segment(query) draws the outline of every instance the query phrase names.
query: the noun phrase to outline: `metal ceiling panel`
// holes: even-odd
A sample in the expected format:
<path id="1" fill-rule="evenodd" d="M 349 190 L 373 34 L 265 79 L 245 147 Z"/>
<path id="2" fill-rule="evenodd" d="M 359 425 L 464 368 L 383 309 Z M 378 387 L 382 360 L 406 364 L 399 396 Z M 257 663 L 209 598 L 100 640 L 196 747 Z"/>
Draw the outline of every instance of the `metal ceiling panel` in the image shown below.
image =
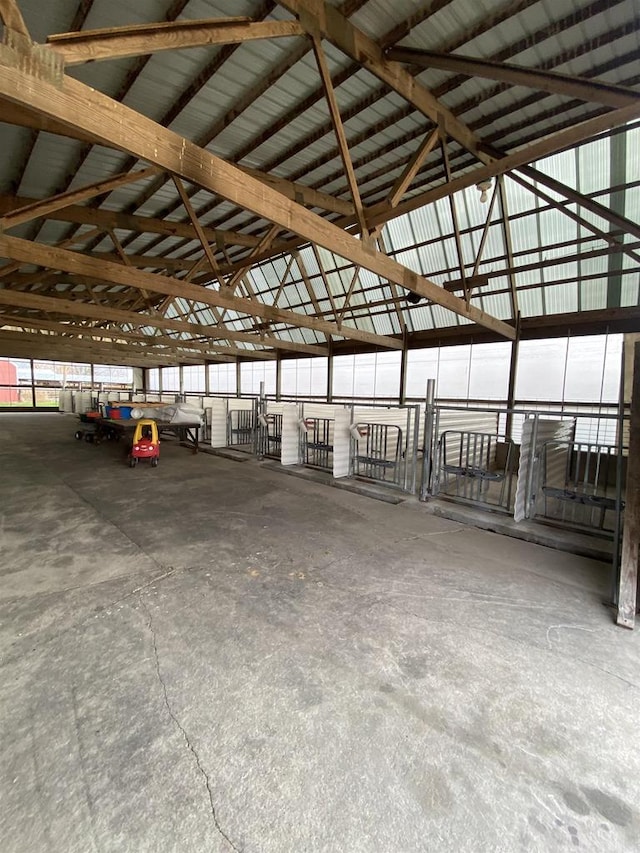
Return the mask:
<path id="1" fill-rule="evenodd" d="M 298 37 L 246 43 L 229 51 L 216 47 L 162 52 L 148 57 L 89 63 L 69 70 L 74 77 L 107 94 L 124 93 L 125 104 L 159 121 L 185 91 L 193 91 L 170 127 L 190 139 L 208 139 L 217 122 L 225 127 L 208 146 L 218 155 L 349 198 L 349 193 L 316 62 L 311 50 L 279 79 L 270 81 L 271 72 L 303 44 Z M 638 74 L 632 58 L 638 46 L 634 12 L 626 1 L 612 0 L 597 7 L 586 0 L 539 0 L 530 4 L 497 4 L 492 0 L 416 4 L 413 0 L 367 0 L 351 19 L 373 38 L 404 45 L 514 61 L 524 66 L 543 67 L 620 82 Z M 515 266 L 535 265 L 514 276 L 520 289 L 545 284 L 542 290 L 520 290 L 519 301 L 524 315 L 598 309 L 607 304 L 609 256 L 567 262 L 569 256 L 605 247 L 603 241 L 507 178 L 506 184 Z M 345 77 L 335 90 L 365 207 L 385 197 L 432 123 L 330 43 L 323 42 L 331 75 Z M 504 87 L 484 78 L 465 78 L 436 68 L 420 72 L 417 80 L 440 91 L 443 104 L 455 109 L 484 139 L 510 150 L 532 137 L 544 138 L 557 124 L 581 120 L 593 107 L 546 94 L 536 101 L 528 87 Z M 30 155 L 31 133 L 20 128 L 0 125 L 4 157 L 0 167 L 0 187 L 40 198 L 98 181 L 131 167 L 131 158 L 121 152 L 40 132 Z M 440 284 L 461 274 L 448 199 L 442 200 L 390 222 L 383 231 L 391 257 Z M 640 130 L 634 129 L 626 139 L 626 169 L 621 167 L 622 136 L 613 148 L 608 137 L 536 163 L 538 169 L 608 206 L 610 183 L 640 181 Z M 492 273 L 488 283 L 472 301 L 496 317 L 509 317 L 511 309 L 505 242 L 497 203 L 478 270 Z M 167 180 L 141 204 L 153 178 L 121 187 L 98 201 L 104 210 L 129 212 L 176 221 L 189 221 L 171 180 Z M 390 288 L 376 276 L 362 270 L 351 301 L 360 312 L 355 325 L 385 334 L 395 333 L 400 327 Z M 170 0 L 96 0 L 90 7 L 85 29 L 164 20 L 172 5 Z M 203 224 L 262 235 L 268 223 L 209 193 L 186 186 Z M 198 241 L 132 232 L 119 227 L 115 233 L 129 253 L 149 253 L 149 268 L 162 263 L 157 254 L 194 259 L 203 253 Z M 455 196 L 464 261 L 470 271 L 480 242 L 487 210 L 473 185 Z M 18 1 L 36 39 L 69 29 L 77 9 L 76 3 Z M 192 19 L 244 14 L 255 18 L 264 12 L 260 0 L 190 0 L 182 17 Z M 289 258 L 278 257 L 249 273 L 255 291 L 269 304 L 286 272 Z M 333 297 L 340 309 L 353 276 L 353 265 L 322 249 L 321 253 Z M 411 328 L 469 325 L 438 306 L 402 306 Z M 74 227 L 55 219 L 13 228 L 10 233 L 50 243 L 62 241 Z M 294 264 L 278 304 L 311 312 L 315 310 Z M 441 154 L 436 148 L 404 197 L 410 197 L 442 181 Z M 310 248 L 300 252 L 322 309 L 330 310 L 328 295 Z M 622 303 L 637 304 L 638 282 L 631 257 L 622 257 Z M 640 219 L 640 186 L 630 186 L 612 200 L 633 221 Z M 452 141 L 448 146 L 455 176 L 478 166 Z M 578 214 L 605 232 L 611 227 L 608 221 L 580 208 Z M 246 109 L 236 109 L 263 80 L 271 83 Z M 310 330 L 282 331 L 283 337 L 325 341 Z M 227 247 L 227 258 L 237 260 L 250 254 L 248 247 Z M 203 73 L 217 56 L 228 54 L 209 81 Z M 229 313 L 238 328 L 253 328 L 253 319 Z M 105 236 L 93 247 L 113 254 L 112 240 Z M 280 20 L 292 17 L 277 4 L 270 17 Z M 205 308 L 209 322 L 215 323 L 215 313 Z M 339 217 L 320 211 L 331 221 Z"/>
<path id="2" fill-rule="evenodd" d="M 66 181 L 73 155 L 81 148 L 82 143 L 48 133 L 40 132 L 37 137 L 32 154 L 27 165 L 19 190 L 20 194 L 32 198 L 40 199 L 49 197 L 65 189 Z"/>

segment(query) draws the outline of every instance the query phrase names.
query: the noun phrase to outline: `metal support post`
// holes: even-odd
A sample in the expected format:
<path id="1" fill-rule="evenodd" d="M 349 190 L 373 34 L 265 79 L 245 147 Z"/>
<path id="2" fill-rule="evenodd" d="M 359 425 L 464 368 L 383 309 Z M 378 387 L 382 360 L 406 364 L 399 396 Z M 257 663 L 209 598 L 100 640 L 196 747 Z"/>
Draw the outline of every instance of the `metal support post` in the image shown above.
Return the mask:
<path id="1" fill-rule="evenodd" d="M 34 360 L 30 358 L 31 385 L 32 408 L 36 409 L 36 390 L 35 383 L 34 364 Z"/>
<path id="2" fill-rule="evenodd" d="M 276 355 L 276 401 L 281 401 L 282 368 L 281 354 L 279 350 Z M 261 389 L 262 389 L 263 383 L 261 383 Z M 261 397 L 262 395 L 262 390 L 261 391 Z"/>
<path id="3" fill-rule="evenodd" d="M 426 397 L 425 418 L 422 477 L 419 497 L 421 501 L 426 501 L 432 492 L 431 488 L 432 458 L 434 442 L 433 430 L 434 426 L 435 404 L 435 379 L 427 379 Z"/>
<path id="4" fill-rule="evenodd" d="M 512 438 L 513 418 L 513 410 L 515 406 L 515 390 L 517 378 L 517 371 L 519 355 L 520 331 L 520 316 L 518 315 L 516 322 L 516 336 L 511 345 L 511 350 L 508 387 L 507 400 L 507 412 L 505 424 L 505 437 L 508 441 Z"/>
<path id="5" fill-rule="evenodd" d="M 399 398 L 400 405 L 404 405 L 406 398 L 406 373 L 407 365 L 408 343 L 408 333 L 406 323 L 403 327 L 403 348 L 401 354 L 400 379 Z"/>

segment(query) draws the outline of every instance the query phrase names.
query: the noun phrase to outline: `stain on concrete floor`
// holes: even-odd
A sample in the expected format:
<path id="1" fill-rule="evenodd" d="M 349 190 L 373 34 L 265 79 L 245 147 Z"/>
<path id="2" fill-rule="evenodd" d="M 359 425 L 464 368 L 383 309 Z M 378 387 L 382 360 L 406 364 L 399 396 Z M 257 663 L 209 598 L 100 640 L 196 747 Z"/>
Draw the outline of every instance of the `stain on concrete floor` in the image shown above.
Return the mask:
<path id="1" fill-rule="evenodd" d="M 195 455 L 166 441 L 159 468 L 126 468 L 121 447 L 73 441 L 74 419 L 56 415 L 0 415 L 1 659 L 0 837 L 6 853 L 113 851 L 245 851 L 249 853 L 413 853 L 419 851 L 638 851 L 640 834 L 637 635 L 616 628 L 601 601 L 607 585 L 607 567 L 594 561 L 511 540 L 417 511 L 415 506 L 386 504 L 213 455 Z"/>

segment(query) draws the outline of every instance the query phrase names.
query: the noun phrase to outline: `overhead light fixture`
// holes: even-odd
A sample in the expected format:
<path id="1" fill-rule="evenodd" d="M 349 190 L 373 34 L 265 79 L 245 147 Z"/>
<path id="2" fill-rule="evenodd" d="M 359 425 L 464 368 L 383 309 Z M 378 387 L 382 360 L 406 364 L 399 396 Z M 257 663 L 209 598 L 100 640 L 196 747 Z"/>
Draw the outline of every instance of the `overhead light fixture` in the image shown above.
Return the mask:
<path id="1" fill-rule="evenodd" d="M 406 298 L 409 303 L 413 304 L 417 304 L 421 301 L 422 297 L 421 295 L 411 290 L 406 290 Z"/>
<path id="2" fill-rule="evenodd" d="M 480 203 L 486 203 L 488 199 L 487 193 L 491 189 L 492 183 L 492 179 L 480 181 L 476 186 L 477 190 L 481 193 L 480 198 Z"/>

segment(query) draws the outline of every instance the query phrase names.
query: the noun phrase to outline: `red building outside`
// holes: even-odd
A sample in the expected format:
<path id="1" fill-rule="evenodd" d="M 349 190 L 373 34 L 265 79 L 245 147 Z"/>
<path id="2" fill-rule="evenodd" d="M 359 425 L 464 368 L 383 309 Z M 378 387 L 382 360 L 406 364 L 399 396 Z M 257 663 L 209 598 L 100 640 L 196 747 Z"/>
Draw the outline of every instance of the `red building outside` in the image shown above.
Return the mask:
<path id="1" fill-rule="evenodd" d="M 0 360 L 0 405 L 10 403 L 17 403 L 20 399 L 20 393 L 18 387 L 5 387 L 8 386 L 16 386 L 18 383 L 16 367 L 9 361 Z"/>

